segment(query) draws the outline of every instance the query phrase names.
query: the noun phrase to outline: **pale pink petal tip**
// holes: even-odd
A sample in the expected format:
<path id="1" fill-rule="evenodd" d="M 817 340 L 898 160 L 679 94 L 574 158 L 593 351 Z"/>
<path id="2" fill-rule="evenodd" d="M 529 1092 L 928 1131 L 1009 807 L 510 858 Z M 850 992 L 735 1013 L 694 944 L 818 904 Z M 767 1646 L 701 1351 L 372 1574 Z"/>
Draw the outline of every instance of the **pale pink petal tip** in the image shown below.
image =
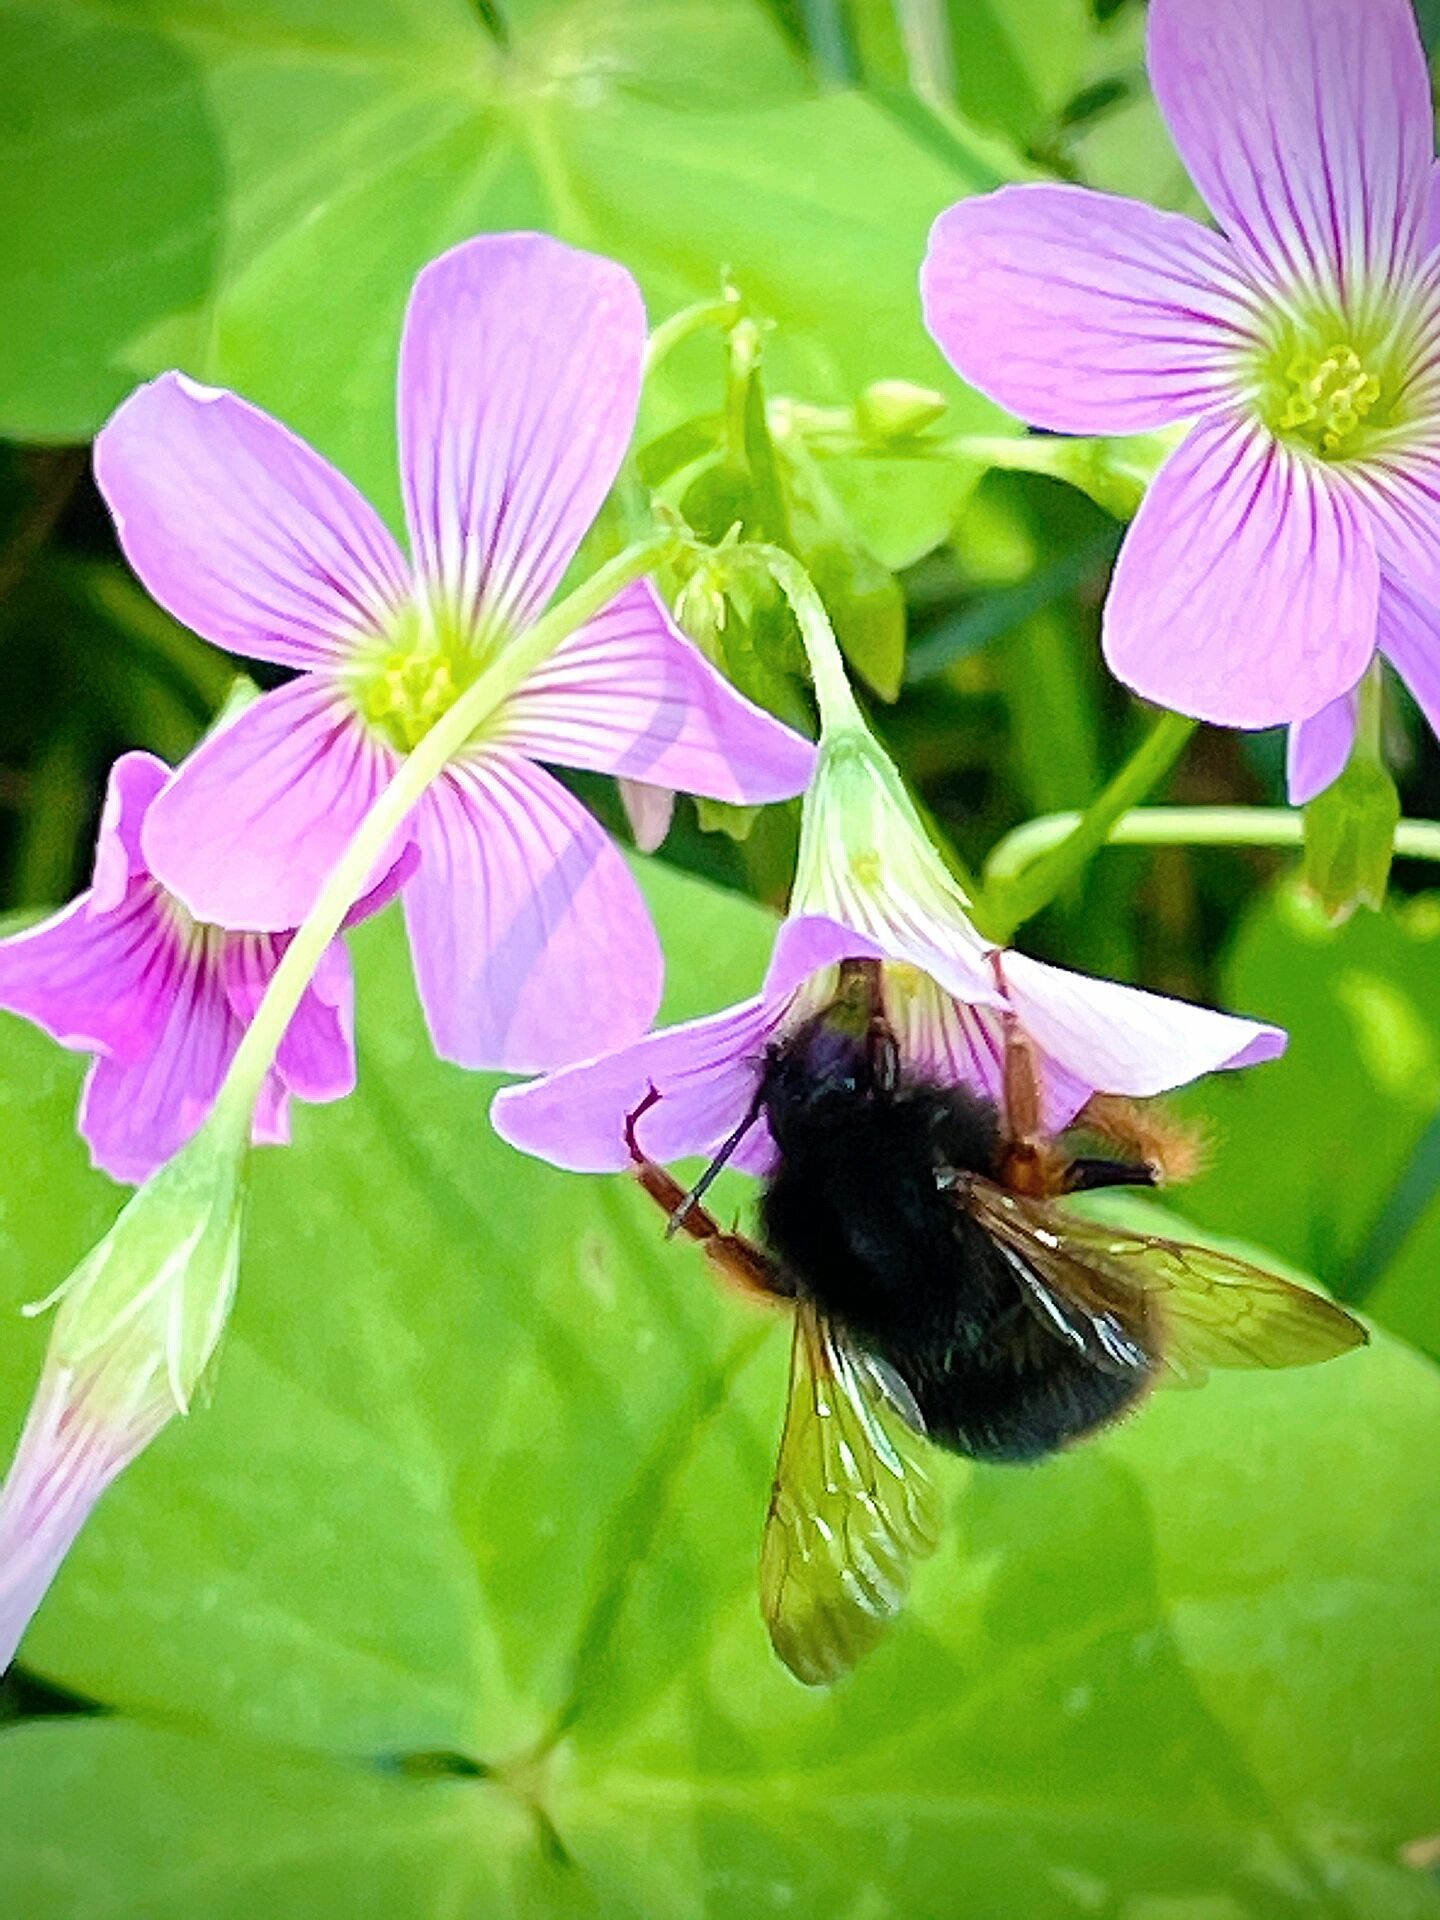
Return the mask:
<path id="1" fill-rule="evenodd" d="M 1254 298 L 1224 240 L 1189 219 L 1128 200 L 1069 185 L 1008 186 L 958 203 L 935 221 L 920 281 L 927 327 L 962 377 L 1031 425 L 1072 433 L 1132 432 L 1162 427 L 1205 412 L 1232 390 L 1234 353 L 1256 332 Z"/>
<path id="2" fill-rule="evenodd" d="M 154 599 L 204 638 L 239 654 L 301 669 L 334 665 L 346 658 L 360 639 L 386 630 L 409 593 L 409 569 L 377 513 L 343 476 L 281 424 L 231 393 L 207 388 L 172 372 L 134 391 L 103 428 L 94 447 L 95 472 L 127 559 Z"/>
<path id="3" fill-rule="evenodd" d="M 617 784 L 620 797 L 637 851 L 649 854 L 657 852 L 667 837 L 673 821 L 676 795 L 673 789 L 651 785 L 647 782 L 620 778 Z"/>
<path id="4" fill-rule="evenodd" d="M 529 623 L 547 603 L 614 481 L 630 439 L 638 406 L 646 333 L 644 308 L 633 278 L 620 265 L 536 233 L 480 235 L 428 264 L 415 283 L 406 317 L 399 372 L 401 463 L 407 518 L 417 571 L 462 618 L 492 619 L 518 629 Z"/>
<path id="5" fill-rule="evenodd" d="M 1373 538 L 1357 500 L 1245 420 L 1220 417 L 1198 424 L 1151 485 L 1122 548 L 1103 615 L 1105 656 L 1116 675 L 1149 701 L 1219 724 L 1257 728 L 1307 719 L 1356 684 L 1375 648 L 1379 571 Z"/>
<path id="6" fill-rule="evenodd" d="M 1078 1082 L 1093 1091 L 1147 1097 L 1171 1090 L 1217 1070 L 1251 1065 L 1279 1057 L 1288 1041 L 1280 1028 L 1124 985 L 1057 968 L 1011 951 L 1002 956 L 1007 997 L 1023 1029 L 1045 1053 Z"/>

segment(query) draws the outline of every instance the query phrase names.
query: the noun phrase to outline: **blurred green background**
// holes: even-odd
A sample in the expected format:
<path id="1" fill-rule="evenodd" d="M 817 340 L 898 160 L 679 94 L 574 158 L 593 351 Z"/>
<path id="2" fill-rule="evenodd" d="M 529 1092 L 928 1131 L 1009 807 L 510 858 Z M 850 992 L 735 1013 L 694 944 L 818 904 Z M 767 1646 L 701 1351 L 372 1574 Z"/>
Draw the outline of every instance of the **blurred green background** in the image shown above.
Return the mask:
<path id="1" fill-rule="evenodd" d="M 783 1392 L 784 1329 L 723 1298 L 624 1182 L 572 1180 L 518 1159 L 483 1124 L 493 1083 L 428 1058 L 391 916 L 359 933 L 361 1093 L 342 1109 L 300 1112 L 292 1151 L 262 1154 L 239 1307 L 208 1409 L 170 1432 L 103 1503 L 0 1695 L 0 1885 L 16 1920 L 551 1916 L 1223 1920 L 1440 1915 L 1440 1375 L 1440 899 L 1425 868 L 1399 865 L 1386 911 L 1327 926 L 1277 853 L 1110 850 L 1022 936 L 1047 957 L 1282 1021 L 1294 1034 L 1284 1063 L 1188 1095 L 1211 1146 L 1184 1212 L 1362 1303 L 1382 1337 L 1333 1368 L 1164 1396 L 1118 1433 L 1038 1471 L 950 1471 L 956 1525 L 892 1640 L 832 1696 L 804 1694 L 771 1659 L 754 1599 L 755 1554 Z M 627 263 L 657 319 L 732 282 L 761 321 L 765 397 L 843 409 L 873 380 L 904 377 L 944 394 L 949 432 L 1015 430 L 950 374 L 921 328 L 915 276 L 934 214 L 1007 179 L 1054 175 L 1197 210 L 1144 83 L 1142 5 L 1116 0 L 0 0 L 0 904 L 34 910 L 83 885 L 106 767 L 128 745 L 182 756 L 223 700 L 234 666 L 154 608 L 125 571 L 88 474 L 87 439 L 135 381 L 171 364 L 240 390 L 306 434 L 396 518 L 392 365 L 407 288 L 425 259 L 479 229 L 540 226 Z M 1121 527 L 1094 502 L 1052 480 L 955 462 L 820 454 L 782 503 L 789 532 L 826 588 L 878 728 L 954 848 L 975 867 L 1010 827 L 1090 800 L 1148 724 L 1099 660 L 1098 611 Z M 82 1063 L 9 1018 L 0 1023 L 0 1295 L 12 1307 L 48 1292 L 120 1204 L 72 1133 Z M 793 811 L 717 833 L 685 803 L 663 858 L 642 865 L 671 961 L 667 1015 L 708 1010 L 753 988 L 784 890 Z M 668 485 L 725 408 L 721 343 L 702 335 L 669 359 L 643 414 L 641 473 Z M 1282 803 L 1283 741 L 1203 731 L 1169 781 L 1173 802 Z M 754 445 L 742 439 L 683 499 L 696 522 L 768 531 Z M 1440 753 L 1395 688 L 1388 745 L 1408 814 L 1440 814 Z M 0 1349 L 0 1440 L 18 1431 L 46 1330 L 9 1312 Z M 786 706 L 785 646 L 760 618 L 725 637 L 730 671 Z"/>

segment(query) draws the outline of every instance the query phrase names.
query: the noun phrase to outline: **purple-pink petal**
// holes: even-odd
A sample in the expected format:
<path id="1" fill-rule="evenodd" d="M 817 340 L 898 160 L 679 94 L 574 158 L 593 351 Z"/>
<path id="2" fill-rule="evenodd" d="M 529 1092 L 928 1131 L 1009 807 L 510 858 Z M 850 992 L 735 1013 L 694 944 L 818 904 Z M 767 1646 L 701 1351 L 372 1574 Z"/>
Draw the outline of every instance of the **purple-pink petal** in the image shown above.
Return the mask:
<path id="1" fill-rule="evenodd" d="M 1382 566 L 1425 600 L 1440 606 L 1440 444 L 1418 444 L 1347 464 L 1346 477 L 1366 511 Z"/>
<path id="2" fill-rule="evenodd" d="M 1241 417 L 1219 416 L 1200 422 L 1157 474 L 1122 548 L 1104 613 L 1104 651 L 1113 671 L 1146 699 L 1205 720 L 1239 727 L 1259 727 L 1308 718 L 1356 683 L 1374 651 L 1379 570 L 1367 513 L 1348 488 Z"/>
<path id="3" fill-rule="evenodd" d="M 1408 585 L 1387 575 L 1382 577 L 1377 637 L 1380 650 L 1410 691 L 1433 733 L 1440 739 L 1440 608 L 1414 591 Z"/>
<path id="4" fill-rule="evenodd" d="M 1418 260 L 1434 136 L 1428 72 L 1410 0 L 1151 0 L 1147 59 L 1151 84 L 1191 176 L 1236 247 L 1287 286 L 1317 284 L 1339 294 L 1354 294 Z"/>
<path id="5" fill-rule="evenodd" d="M 846 957 L 880 958 L 876 943 L 823 916 L 797 916 L 780 926 L 763 986 L 757 996 L 724 1010 L 637 1039 L 633 1043 L 497 1094 L 491 1118 L 501 1137 L 520 1149 L 574 1172 L 620 1171 L 632 1164 L 624 1136 L 625 1120 L 641 1106 L 652 1088 L 660 1097 L 637 1122 L 637 1138 L 643 1152 L 661 1162 L 711 1152 L 735 1129 L 750 1107 L 768 1044 L 784 1020 L 796 993 L 812 975 Z M 741 1170 L 764 1171 L 772 1152 L 767 1128 L 759 1121 L 732 1161 Z"/>
<path id="6" fill-rule="evenodd" d="M 218 970 L 199 953 L 185 954 L 177 945 L 168 956 L 163 977 L 157 971 L 156 992 L 161 1024 L 153 1042 L 142 1056 L 128 1061 L 102 1054 L 91 1066 L 80 1108 L 79 1130 L 88 1143 L 94 1163 L 115 1180 L 140 1183 L 190 1139 L 210 1110 L 242 1031 L 229 1009 Z"/>
<path id="7" fill-rule="evenodd" d="M 658 941 L 638 888 L 621 854 L 586 809 L 549 774 L 512 752 L 492 748 L 452 764 L 420 801 L 413 826 L 421 863 L 403 894 L 419 993 L 440 1055 L 468 1067 L 536 1071 L 631 1040 L 650 1023 L 659 1001 L 663 968 Z"/>
<path id="8" fill-rule="evenodd" d="M 409 593 L 407 565 L 378 515 L 343 476 L 285 427 L 236 396 L 170 373 L 138 389 L 123 403 L 97 438 L 94 455 L 97 482 L 110 508 L 125 556 L 154 599 L 203 638 L 239 654 L 301 669 L 340 661 L 360 638 L 387 630 Z"/>
<path id="9" fill-rule="evenodd" d="M 1255 299 L 1224 240 L 1183 216 L 1071 185 L 1015 185 L 959 202 L 935 221 L 921 280 L 927 326 L 963 378 L 1032 425 L 1069 433 L 1113 433 L 1159 428 L 1204 412 L 1234 392 L 1236 356 L 1255 338 Z"/>
<path id="10" fill-rule="evenodd" d="M 353 1091 L 356 1075 L 353 1033 L 353 984 L 348 954 L 338 939 L 327 948 L 279 1044 L 271 1078 L 303 1099 L 322 1103 L 341 1098 Z M 226 1001 L 242 1028 L 251 1022 L 291 937 L 272 933 L 227 935 L 219 963 Z"/>
<path id="11" fill-rule="evenodd" d="M 1024 1031 L 1040 1048 L 1077 1081 L 1096 1091 L 1141 1097 L 1163 1093 L 1218 1069 L 1244 1066 L 1275 1058 L 1285 1049 L 1286 1035 L 1275 1027 L 1113 982 L 1057 968 L 1014 952 L 1006 952 L 1002 960 L 1007 997 Z"/>
<path id="12" fill-rule="evenodd" d="M 66 1047 L 100 1049 L 122 1061 L 140 1058 L 154 1045 L 165 1019 L 165 995 L 172 976 L 173 929 L 164 902 L 141 861 L 137 842 L 143 813 L 170 770 L 151 754 L 123 754 L 111 770 L 96 853 L 94 885 L 71 905 L 36 926 L 0 942 L 0 1007 L 31 1020 Z"/>
<path id="13" fill-rule="evenodd" d="M 1292 806 L 1303 806 L 1337 779 L 1347 764 L 1354 741 L 1359 706 L 1355 690 L 1342 695 L 1308 719 L 1291 724 L 1287 740 L 1287 793 Z"/>
<path id="14" fill-rule="evenodd" d="M 509 700 L 495 737 L 518 752 L 546 762 L 595 770 L 739 804 L 767 802 L 797 794 L 808 783 L 816 755 L 810 743 L 740 694 L 677 627 L 649 582 L 638 582 L 623 591 L 599 615 L 565 640 Z"/>
<path id="15" fill-rule="evenodd" d="M 402 478 L 416 570 L 451 611 L 468 626 L 519 629 L 547 603 L 617 474 L 636 420 L 646 332 L 643 304 L 633 279 L 620 265 L 535 233 L 484 235 L 454 248 L 422 270 L 411 296 L 400 355 L 399 400 Z"/>
<path id="16" fill-rule="evenodd" d="M 197 748 L 153 804 L 145 822 L 142 845 L 152 870 L 199 920 L 246 931 L 294 929 L 303 919 L 363 816 L 394 772 L 399 758 L 363 725 L 342 693 L 327 680 L 312 675 L 267 693 Z M 399 856 L 408 835 L 402 834 L 376 867 L 376 883 Z"/>

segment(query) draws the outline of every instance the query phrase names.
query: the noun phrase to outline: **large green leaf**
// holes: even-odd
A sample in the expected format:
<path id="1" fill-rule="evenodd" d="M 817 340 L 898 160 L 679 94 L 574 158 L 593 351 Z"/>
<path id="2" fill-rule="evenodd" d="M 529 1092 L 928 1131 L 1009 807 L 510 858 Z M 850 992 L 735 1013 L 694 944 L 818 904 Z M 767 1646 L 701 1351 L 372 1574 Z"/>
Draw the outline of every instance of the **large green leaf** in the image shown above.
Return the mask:
<path id="1" fill-rule="evenodd" d="M 864 97 L 822 97 L 755 0 L 529 0 L 503 9 L 509 32 L 498 38 L 465 0 L 146 0 L 5 0 L 0 12 L 0 167 L 28 183 L 0 217 L 0 282 L 9 324 L 0 426 L 23 437 L 85 437 L 137 378 L 173 364 L 243 391 L 305 432 L 385 506 L 395 508 L 392 381 L 400 318 L 412 276 L 431 255 L 478 230 L 539 226 L 622 259 L 638 273 L 656 315 L 717 291 L 725 271 L 779 327 L 771 356 L 777 387 L 816 402 L 845 401 L 877 376 L 904 376 L 946 388 L 962 426 L 996 417 L 952 378 L 921 327 L 916 277 L 929 222 L 948 201 L 1000 177 L 978 146 L 936 157 Z M 715 405 L 717 371 L 697 346 L 678 358 L 662 381 L 660 423 Z M 950 476 L 930 477 L 936 538 L 944 531 Z"/>
<path id="2" fill-rule="evenodd" d="M 1211 1119 L 1209 1165 L 1186 1199 L 1196 1216 L 1269 1245 L 1346 1297 L 1359 1297 L 1388 1325 L 1440 1357 L 1440 1136 L 1440 896 L 1426 895 L 1334 928 L 1292 883 L 1258 902 L 1243 924 L 1224 977 L 1227 1003 L 1287 1027 L 1291 1041 L 1284 1060 L 1253 1075 L 1225 1076 L 1207 1085 L 1196 1102 Z"/>
<path id="3" fill-rule="evenodd" d="M 441 1068 L 428 1056 L 393 918 L 360 930 L 362 1091 L 342 1108 L 301 1113 L 294 1148 L 261 1154 L 239 1303 L 210 1406 L 176 1427 L 108 1495 L 26 1640 L 25 1657 L 43 1674 L 170 1731 L 96 1721 L 21 1728 L 0 1738 L 0 1875 L 24 1920 L 210 1920 L 219 1915 L 626 1916 L 949 1913 L 961 1888 L 967 1920 L 1123 1915 L 1129 1920 L 1440 1916 L 1440 1891 L 1398 1863 L 1401 1846 L 1434 1830 L 1440 1761 L 1440 1511 L 1433 1498 L 1440 1374 L 1390 1343 L 1306 1374 L 1216 1379 L 1202 1393 L 1162 1395 L 1114 1435 L 1035 1471 L 948 1471 L 957 1522 L 892 1638 L 833 1694 L 799 1689 L 770 1656 L 755 1600 L 755 1557 L 785 1378 L 784 1326 L 717 1292 L 691 1248 L 664 1245 L 658 1220 L 628 1182 L 561 1176 L 509 1153 L 484 1126 L 491 1081 Z M 4 1023 L 0 1283 L 11 1302 L 43 1292 L 114 1209 L 69 1137 L 76 1065 L 18 1023 Z M 739 994 L 761 971 L 770 925 L 759 911 L 654 867 L 646 875 L 678 983 L 671 1014 Z M 0 1422 L 14 1431 L 44 1330 L 13 1321 L 0 1366 Z"/>

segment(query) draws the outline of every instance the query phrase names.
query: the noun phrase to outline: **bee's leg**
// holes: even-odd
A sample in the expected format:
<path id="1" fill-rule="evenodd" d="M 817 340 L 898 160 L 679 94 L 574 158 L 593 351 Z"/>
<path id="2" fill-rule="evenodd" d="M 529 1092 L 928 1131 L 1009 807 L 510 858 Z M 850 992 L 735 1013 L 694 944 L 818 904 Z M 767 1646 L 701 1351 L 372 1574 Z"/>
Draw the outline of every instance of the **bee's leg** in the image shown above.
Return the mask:
<path id="1" fill-rule="evenodd" d="M 1132 1165 L 1137 1161 L 1146 1172 L 1137 1174 L 1135 1184 L 1157 1185 L 1194 1177 L 1204 1160 L 1204 1135 L 1191 1124 L 1172 1115 L 1162 1103 L 1134 1100 L 1116 1095 L 1096 1093 L 1071 1123 L 1075 1129 L 1094 1134 L 1121 1151 Z"/>
<path id="2" fill-rule="evenodd" d="M 1007 1010 L 1001 1015 L 1003 1031 L 1002 1094 L 1001 1107 L 1004 1137 L 999 1173 L 1001 1183 L 1014 1192 L 1040 1197 L 1063 1191 L 1063 1161 L 1043 1127 L 1043 1105 L 1040 1070 L 1035 1048 L 1014 1014 Z M 1004 987 L 1001 955 L 991 956 L 998 986 Z"/>
<path id="3" fill-rule="evenodd" d="M 776 1265 L 762 1249 L 740 1234 L 725 1231 L 708 1211 L 698 1205 L 668 1171 L 642 1153 L 636 1135 L 637 1122 L 661 1097 L 652 1086 L 644 1100 L 625 1120 L 625 1138 L 637 1182 L 668 1217 L 668 1231 L 681 1231 L 700 1245 L 708 1260 L 722 1275 L 744 1291 L 765 1298 L 788 1297 L 790 1291 Z"/>
<path id="4" fill-rule="evenodd" d="M 1110 1187 L 1154 1187 L 1160 1184 L 1160 1176 L 1155 1167 L 1147 1163 L 1130 1163 L 1091 1157 L 1081 1157 L 1069 1161 L 1065 1166 L 1063 1175 L 1064 1191 L 1071 1193 Z"/>

